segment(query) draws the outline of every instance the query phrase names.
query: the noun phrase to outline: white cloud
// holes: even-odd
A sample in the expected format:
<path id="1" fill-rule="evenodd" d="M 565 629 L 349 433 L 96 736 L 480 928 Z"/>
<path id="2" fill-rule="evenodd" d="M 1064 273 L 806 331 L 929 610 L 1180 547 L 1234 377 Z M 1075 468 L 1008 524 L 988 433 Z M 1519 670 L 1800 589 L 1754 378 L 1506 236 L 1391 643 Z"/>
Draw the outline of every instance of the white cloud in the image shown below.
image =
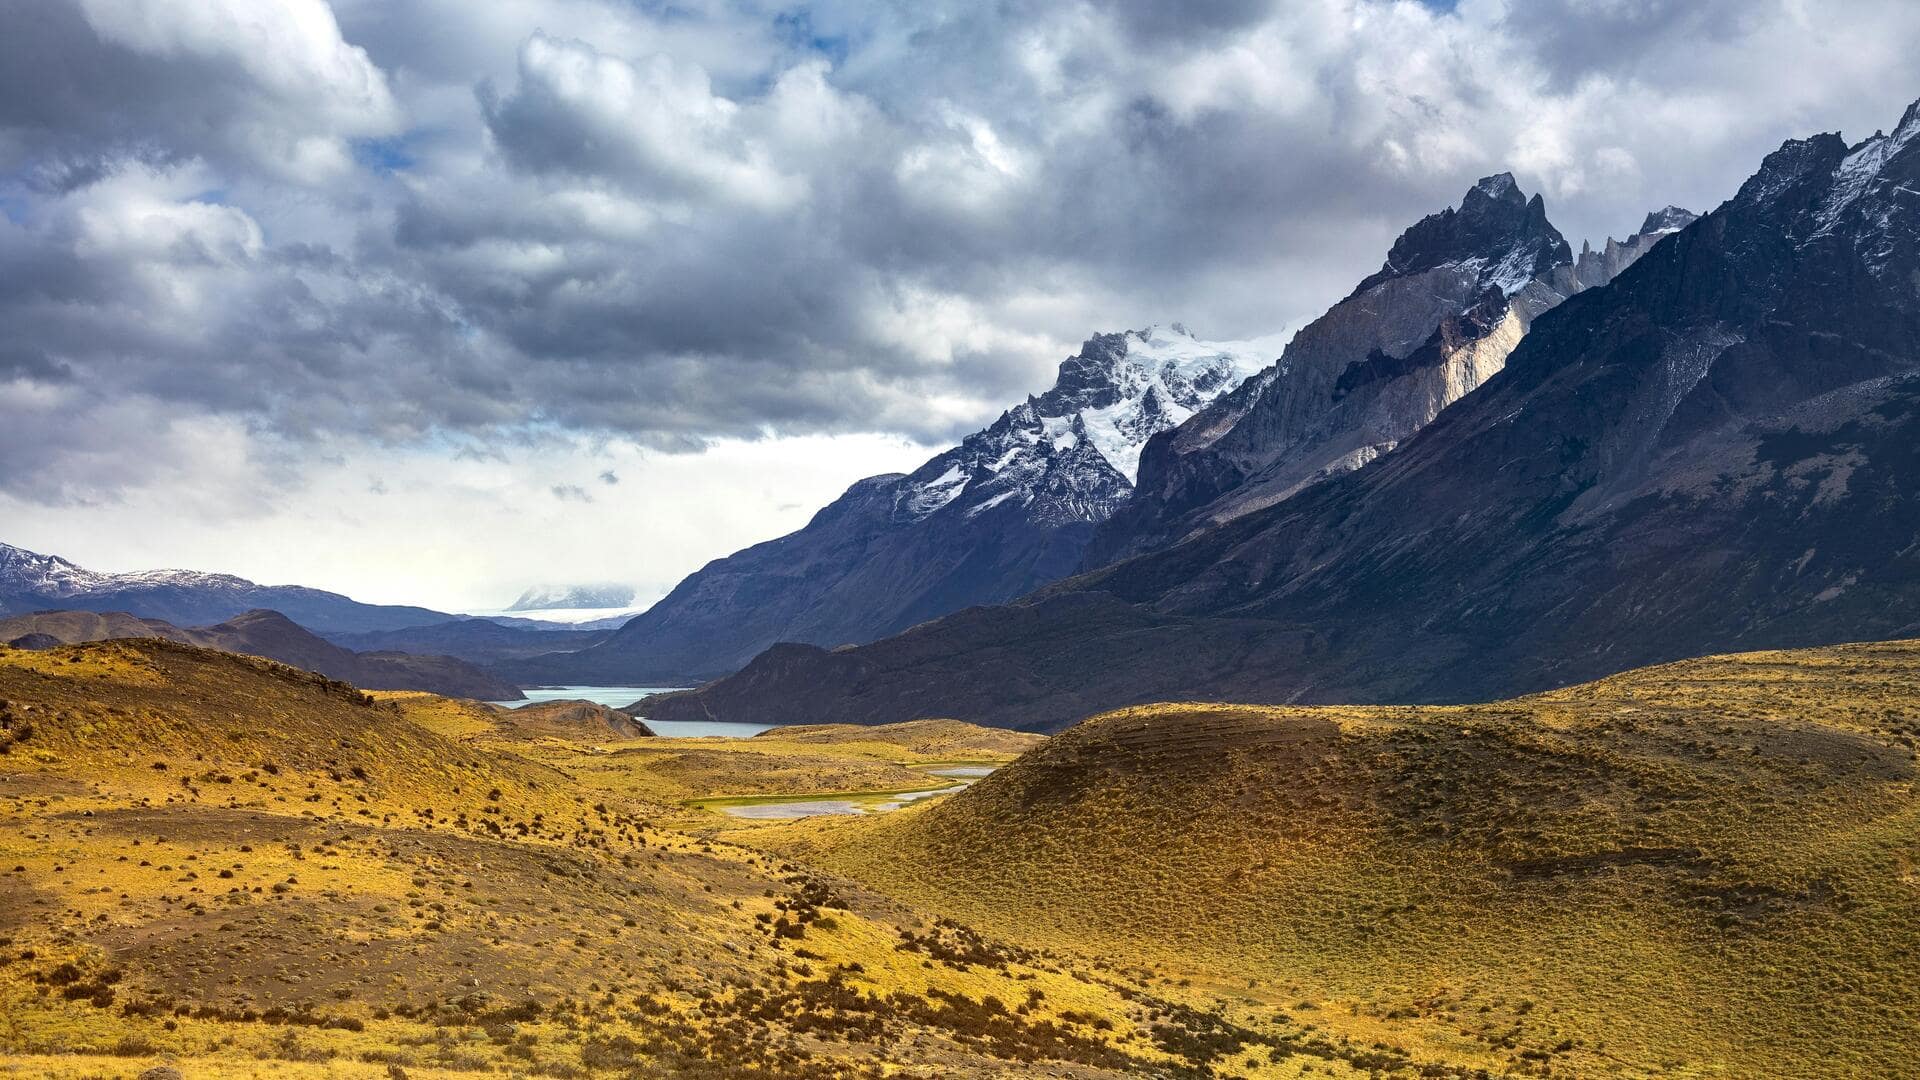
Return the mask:
<path id="1" fill-rule="evenodd" d="M 782 173 L 743 117 L 740 104 L 715 94 L 704 68 L 660 53 L 633 61 L 603 54 L 584 42 L 555 39 L 536 32 L 521 49 L 517 85 L 503 95 L 483 85 L 481 99 L 493 135 L 509 158 L 528 171 L 569 173 L 602 180 L 652 196 L 698 204 L 734 202 L 765 212 L 790 206 L 805 193 L 802 179 Z"/>
<path id="2" fill-rule="evenodd" d="M 302 182 L 315 183 L 339 176 L 352 166 L 347 139 L 389 134 L 398 129 L 402 117 L 382 74 L 363 50 L 345 43 L 330 8 L 323 0 L 80 0 L 80 10 L 103 43 L 162 61 L 167 69 L 198 72 L 225 92 L 198 100 L 214 105 L 214 140 L 250 155 L 255 162 Z M 166 89 L 196 95 L 197 87 L 175 84 Z"/>
<path id="3" fill-rule="evenodd" d="M 1621 234 L 1667 202 L 1709 209 L 1784 138 L 1840 127 L 1856 138 L 1892 122 L 1913 95 L 1920 8 L 1900 0 L 1856 0 L 1842 18 L 1798 0 L 1621 3 L 1599 0 L 1465 0 L 1451 13 L 1409 0 L 930 4 L 689 0 L 666 7 L 610 0 L 0 0 L 0 496 L 12 539 L 128 567 L 169 561 L 219 566 L 411 599 L 362 536 L 445 569 L 441 604 L 463 574 L 513 588 L 502 560 L 539 558 L 536 533 L 492 512 L 591 515 L 565 555 L 616 581 L 621 560 L 681 569 L 801 520 L 823 497 L 890 458 L 873 446 L 949 440 L 1045 385 L 1059 359 L 1089 333 L 1180 318 L 1211 337 L 1258 337 L 1317 312 L 1375 267 L 1396 232 L 1490 172 L 1513 168 L 1573 242 Z M 489 528 L 434 527 L 415 545 L 383 519 L 398 504 Z M 786 494 L 762 490 L 754 473 L 826 445 Z M 168 505 L 176 517 L 148 536 L 125 526 Z M 555 498 L 569 484 L 596 501 Z"/>
<path id="4" fill-rule="evenodd" d="M 9 522 L 6 542 L 56 552 L 97 569 L 132 570 L 164 565 L 231 571 L 265 583 L 296 583 L 343 590 L 371 602 L 419 603 L 445 610 L 498 609 L 529 586 L 550 580 L 612 581 L 635 585 L 643 602 L 664 594 L 678 579 L 717 555 L 798 528 L 855 475 L 918 466 L 929 449 L 879 436 L 805 437 L 764 442 L 721 441 L 703 455 L 660 455 L 624 442 L 567 438 L 491 448 L 494 452 L 464 455 L 447 446 L 398 452 L 376 445 L 330 442 L 304 466 L 293 484 L 250 461 L 242 445 L 218 433 L 194 430 L 173 437 L 193 447 L 153 482 L 118 498 L 85 504 L 43 506 L 20 494 L 0 493 L 0 519 Z M 602 472 L 618 475 L 618 488 L 606 485 Z"/>

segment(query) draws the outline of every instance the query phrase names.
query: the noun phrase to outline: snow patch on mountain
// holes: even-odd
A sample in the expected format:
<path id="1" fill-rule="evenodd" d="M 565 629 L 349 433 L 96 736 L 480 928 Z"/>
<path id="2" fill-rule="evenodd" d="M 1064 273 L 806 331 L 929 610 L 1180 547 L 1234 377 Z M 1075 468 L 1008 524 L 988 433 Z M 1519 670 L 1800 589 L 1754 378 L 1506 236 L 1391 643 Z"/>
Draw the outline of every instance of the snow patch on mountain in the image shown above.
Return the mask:
<path id="1" fill-rule="evenodd" d="M 1920 135 L 1920 115 L 1910 111 L 1901 126 L 1892 134 L 1877 133 L 1851 150 L 1835 171 L 1833 186 L 1817 214 L 1817 219 L 1823 230 L 1831 229 L 1846 211 L 1870 191 L 1889 163 Z"/>

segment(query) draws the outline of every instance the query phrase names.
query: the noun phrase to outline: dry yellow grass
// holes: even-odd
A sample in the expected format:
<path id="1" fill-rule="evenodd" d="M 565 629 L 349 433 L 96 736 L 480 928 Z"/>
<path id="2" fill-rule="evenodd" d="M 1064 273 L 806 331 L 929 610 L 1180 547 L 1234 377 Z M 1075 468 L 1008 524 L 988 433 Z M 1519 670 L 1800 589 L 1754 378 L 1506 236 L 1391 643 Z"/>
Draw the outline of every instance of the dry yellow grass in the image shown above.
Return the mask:
<path id="1" fill-rule="evenodd" d="M 1691 661 L 1519 701 L 1472 707 L 1303 709 L 1177 704 L 1121 710 L 1044 742 L 950 724 L 796 731 L 741 741 L 641 739 L 595 743 L 514 729 L 487 708 L 416 694 L 370 695 L 269 663 L 148 641 L 0 655 L 0 1075 L 124 1077 L 169 1060 L 191 1077 L 469 1075 L 764 1077 L 1896 1076 L 1919 1060 L 1920 808 L 1913 789 L 1920 728 L 1920 644 L 1902 643 Z M 881 817 L 752 825 L 681 807 L 687 797 L 882 786 L 937 760 L 997 761 L 1030 744 L 1018 761 L 962 795 Z"/>
<path id="2" fill-rule="evenodd" d="M 758 851 L 661 826 L 654 805 L 545 762 L 608 759 L 605 749 L 545 739 L 502 740 L 473 707 L 418 695 L 370 695 L 274 664 L 161 643 L 131 640 L 28 653 L 0 652 L 0 1075 L 127 1076 L 169 1060 L 193 1077 L 451 1075 L 774 1077 L 1118 1076 L 1184 1072 L 1280 1046 L 1300 1029 L 1270 1015 L 1229 1016 L 1190 994 L 1004 945 Z M 1296 1058 L 1264 1056 L 1225 1075 L 1361 1074 L 1368 1050 L 1331 1040 Z M 869 759 L 896 769 L 899 746 Z"/>
<path id="3" fill-rule="evenodd" d="M 1347 1034 L 1404 1048 L 1414 1058 L 1555 1075 L 1909 1076 L 1920 1059 L 1920 801 L 1914 795 L 1916 736 L 1920 736 L 1920 643 L 1894 643 L 1689 661 L 1509 703 L 1457 708 L 1270 708 L 1176 704 L 1124 710 L 1087 721 L 957 798 L 873 820 L 800 822 L 738 835 L 1029 947 L 1047 947 L 1321 1017 Z"/>

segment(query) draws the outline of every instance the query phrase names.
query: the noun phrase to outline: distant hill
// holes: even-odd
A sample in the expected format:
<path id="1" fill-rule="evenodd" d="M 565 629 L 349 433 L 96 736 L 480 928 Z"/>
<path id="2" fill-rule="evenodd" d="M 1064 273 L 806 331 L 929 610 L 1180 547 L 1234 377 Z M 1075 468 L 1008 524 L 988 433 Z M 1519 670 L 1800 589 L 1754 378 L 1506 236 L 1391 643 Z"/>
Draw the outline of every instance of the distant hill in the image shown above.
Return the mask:
<path id="1" fill-rule="evenodd" d="M 836 745 L 856 742 L 893 744 L 927 757 L 966 760 L 976 756 L 1018 755 L 1041 745 L 1045 736 L 948 720 L 919 720 L 885 725 L 830 724 L 826 725 L 793 725 L 770 728 L 754 737 L 766 741 Z"/>
<path id="2" fill-rule="evenodd" d="M 652 737 L 654 732 L 627 713 L 588 701 L 567 699 L 542 702 L 509 708 L 495 706 L 498 727 L 504 732 L 519 736 L 554 736 L 585 742 L 598 742 Z"/>
<path id="3" fill-rule="evenodd" d="M 249 655 L 262 656 L 369 689 L 416 690 L 482 700 L 518 700 L 524 696 L 519 688 L 455 657 L 388 652 L 355 653 L 316 636 L 278 612 L 257 609 L 210 627 L 182 628 L 162 620 L 138 617 L 124 612 L 46 611 L 0 619 L 0 642 L 27 648 L 129 638 L 157 638 Z"/>
<path id="4" fill-rule="evenodd" d="M 463 618 L 394 630 L 327 633 L 327 640 L 356 651 L 392 651 L 453 656 L 478 665 L 560 651 L 586 648 L 605 640 L 613 632 L 609 629 L 560 628 L 551 623 L 537 624 L 524 620 L 477 617 Z"/>
<path id="5" fill-rule="evenodd" d="M 125 612 L 187 626 L 216 623 L 254 609 L 276 610 L 317 633 L 392 629 L 447 621 L 454 616 L 419 607 L 364 604 L 337 593 L 298 586 L 264 586 L 232 575 L 183 570 L 158 570 L 120 574 L 91 571 L 62 558 L 0 544 L 0 616 L 53 609 Z"/>
<path id="6" fill-rule="evenodd" d="M 1915 891 L 1920 641 L 1684 661 L 1529 698 L 1476 706 L 1271 708 L 1194 704 L 1145 705 L 1076 724 L 967 791 L 928 807 L 830 829 L 801 825 L 773 844 L 787 855 L 1026 946 L 1101 957 L 1119 969 L 1186 966 L 1230 986 L 1287 988 L 1288 1004 L 1346 1000 L 1372 1022 L 1428 1030 L 1451 1041 L 1459 1061 L 1484 1052 L 1495 1075 L 1897 1076 L 1920 1055 L 1920 1027 L 1887 1021 L 1920 983 L 1920 900 Z"/>

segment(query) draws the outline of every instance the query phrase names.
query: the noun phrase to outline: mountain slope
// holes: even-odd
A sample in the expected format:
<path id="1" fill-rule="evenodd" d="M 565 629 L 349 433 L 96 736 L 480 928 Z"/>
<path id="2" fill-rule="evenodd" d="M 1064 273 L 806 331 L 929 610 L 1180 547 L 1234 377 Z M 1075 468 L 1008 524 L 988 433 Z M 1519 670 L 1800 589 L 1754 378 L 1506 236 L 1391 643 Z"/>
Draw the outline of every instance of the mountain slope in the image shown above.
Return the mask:
<path id="1" fill-rule="evenodd" d="M 1067 582 L 1021 605 L 968 612 L 865 647 L 836 654 L 772 653 L 710 689 L 648 703 L 647 716 L 883 722 L 932 715 L 1046 729 L 1104 707 L 1175 697 L 1312 702 L 1485 700 L 1702 652 L 1900 636 L 1920 630 L 1920 300 L 1913 288 L 1920 234 L 1920 109 L 1910 109 L 1896 132 L 1850 147 L 1836 134 L 1788 142 L 1716 212 L 1658 243 L 1609 285 L 1579 294 L 1538 320 L 1499 373 L 1381 460 L 1164 550 Z"/>
<path id="2" fill-rule="evenodd" d="M 1550 1068 L 1554 1076 L 1664 1075 L 1818 1077 L 1905 1075 L 1920 1047 L 1920 1028 L 1886 1021 L 1920 982 L 1920 900 L 1914 888 L 1920 641 L 1694 660 L 1530 698 L 1479 706 L 1279 708 L 1169 704 L 1132 708 L 1081 722 L 965 792 L 925 809 L 831 828 L 805 823 L 763 841 L 779 851 L 1026 945 L 1289 990 L 1292 1002 L 1354 1001 L 1357 1015 L 1433 1028 L 1506 1056 L 1505 1069 Z"/>
<path id="3" fill-rule="evenodd" d="M 94 572 L 61 558 L 0 544 L 0 616 L 53 609 L 129 612 L 142 617 L 162 619 L 180 626 L 216 623 L 254 609 L 273 609 L 318 632 L 384 630 L 446 621 L 453 616 L 418 607 L 364 604 L 339 594 L 298 586 L 264 586 L 230 575 L 181 570 L 161 570 L 121 574 Z"/>
<path id="4" fill-rule="evenodd" d="M 1005 602 L 1074 571 L 1094 525 L 1127 499 L 1140 447 L 1150 435 L 1181 422 L 1267 359 L 1258 344 L 1201 342 L 1178 327 L 1097 336 L 1061 365 L 1054 388 L 1005 412 L 995 423 L 908 474 L 862 479 L 799 531 L 708 564 L 601 645 L 570 654 L 499 666 L 522 681 L 668 683 L 733 671 L 774 642 L 797 641 L 829 646 L 868 641 L 972 604 Z"/>
<path id="5" fill-rule="evenodd" d="M 214 626 L 183 628 L 159 619 L 144 619 L 122 612 L 48 611 L 0 619 L 0 641 L 31 647 L 133 638 L 157 638 L 234 653 L 265 657 L 368 689 L 417 690 L 481 700 L 516 700 L 524 696 L 519 688 L 461 660 L 446 656 L 385 652 L 356 653 L 333 644 L 307 631 L 278 612 L 256 609 Z M 37 639 L 32 645 L 22 644 L 29 636 Z"/>
<path id="6" fill-rule="evenodd" d="M 1143 452 L 1140 479 L 1126 506 L 1101 526 L 1086 556 L 1090 568 L 1165 546 L 1200 529 L 1282 501 L 1318 480 L 1360 467 L 1391 450 L 1498 371 L 1537 317 L 1583 290 L 1605 284 L 1662 238 L 1691 222 L 1695 215 L 1673 207 L 1649 216 L 1639 232 L 1623 243 L 1609 239 L 1600 253 L 1584 248 L 1577 261 L 1546 217 L 1540 196 L 1525 197 L 1509 173 L 1479 180 L 1457 207 L 1430 216 L 1410 227 L 1394 244 L 1384 265 L 1341 302 L 1297 333 L 1278 362 L 1180 425 L 1151 439 Z"/>

